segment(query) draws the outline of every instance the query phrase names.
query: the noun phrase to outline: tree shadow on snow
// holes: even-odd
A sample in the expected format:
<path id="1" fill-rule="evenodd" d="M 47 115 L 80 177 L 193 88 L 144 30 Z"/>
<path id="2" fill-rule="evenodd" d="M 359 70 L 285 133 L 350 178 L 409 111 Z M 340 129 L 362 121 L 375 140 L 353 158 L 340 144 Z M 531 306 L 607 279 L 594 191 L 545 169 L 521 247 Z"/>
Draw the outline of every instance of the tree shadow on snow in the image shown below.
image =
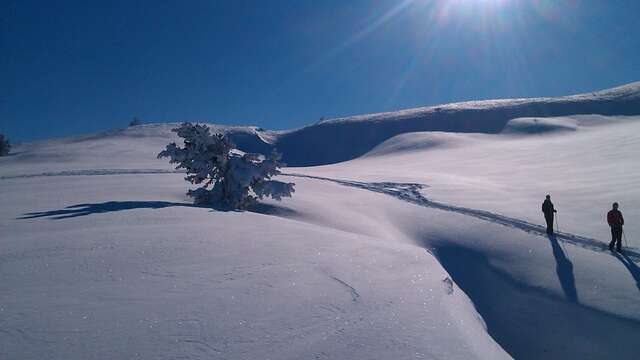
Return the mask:
<path id="1" fill-rule="evenodd" d="M 160 201 L 108 201 L 110 202 L 80 204 L 69 206 L 63 209 L 57 210 L 38 212 L 33 212 L 24 214 L 19 219 L 47 218 L 55 220 L 59 220 L 95 214 L 107 213 L 127 210 L 140 209 L 159 209 L 178 206 L 185 207 L 206 207 L 185 203 L 179 203 Z"/>
<path id="2" fill-rule="evenodd" d="M 568 258 L 566 254 L 556 238 L 552 235 L 548 236 L 551 244 L 553 253 L 556 263 L 556 272 L 563 291 L 567 299 L 571 302 L 578 303 L 578 297 L 576 288 L 572 262 Z"/>
<path id="3" fill-rule="evenodd" d="M 239 211 L 227 207 L 206 205 L 198 205 L 187 203 L 181 203 L 161 201 L 108 201 L 110 202 L 78 204 L 66 207 L 64 209 L 38 212 L 24 213 L 19 219 L 48 218 L 54 220 L 60 220 L 95 214 L 99 214 L 138 209 L 160 209 L 172 207 L 180 207 L 203 208 L 223 212 Z M 257 204 L 250 207 L 247 211 L 260 214 L 284 217 L 293 217 L 296 212 L 288 208 L 265 204 Z"/>

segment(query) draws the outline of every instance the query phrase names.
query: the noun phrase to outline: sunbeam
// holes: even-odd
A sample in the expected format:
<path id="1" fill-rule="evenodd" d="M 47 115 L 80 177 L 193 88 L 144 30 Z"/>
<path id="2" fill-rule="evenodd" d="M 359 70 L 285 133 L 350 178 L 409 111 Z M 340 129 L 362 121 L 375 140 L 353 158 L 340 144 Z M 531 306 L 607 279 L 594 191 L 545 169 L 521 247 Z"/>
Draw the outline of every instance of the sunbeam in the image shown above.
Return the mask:
<path id="1" fill-rule="evenodd" d="M 368 21 L 366 26 L 339 44 L 306 68 L 304 71 L 310 71 L 324 64 L 328 61 L 366 37 L 393 18 L 413 3 L 416 1 L 414 0 L 404 0 L 379 16 Z"/>

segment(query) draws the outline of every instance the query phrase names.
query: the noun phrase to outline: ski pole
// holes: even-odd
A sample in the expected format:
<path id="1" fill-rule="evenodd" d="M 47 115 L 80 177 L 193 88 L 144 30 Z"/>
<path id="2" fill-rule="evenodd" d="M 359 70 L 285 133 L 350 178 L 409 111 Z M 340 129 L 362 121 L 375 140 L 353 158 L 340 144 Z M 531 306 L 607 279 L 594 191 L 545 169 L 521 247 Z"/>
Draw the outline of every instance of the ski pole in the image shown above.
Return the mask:
<path id="1" fill-rule="evenodd" d="M 556 220 L 556 232 L 558 236 L 559 234 L 559 220 L 558 222 L 559 217 L 557 212 L 554 213 Z M 564 246 L 562 241 L 559 241 L 560 246 L 564 252 L 566 255 L 567 253 L 567 251 L 565 247 Z"/>
<path id="2" fill-rule="evenodd" d="M 629 248 L 628 242 L 626 236 L 626 234 L 623 229 L 622 232 L 625 244 L 626 247 Z"/>

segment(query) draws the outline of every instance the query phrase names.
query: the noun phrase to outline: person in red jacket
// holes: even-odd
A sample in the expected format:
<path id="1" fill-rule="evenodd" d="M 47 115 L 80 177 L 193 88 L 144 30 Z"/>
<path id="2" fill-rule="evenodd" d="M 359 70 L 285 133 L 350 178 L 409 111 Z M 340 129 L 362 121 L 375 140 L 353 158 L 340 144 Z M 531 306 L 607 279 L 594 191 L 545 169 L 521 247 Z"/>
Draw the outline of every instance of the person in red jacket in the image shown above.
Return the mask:
<path id="1" fill-rule="evenodd" d="M 615 244 L 618 252 L 621 252 L 621 247 L 624 219 L 621 212 L 618 210 L 619 204 L 616 202 L 614 202 L 611 210 L 607 214 L 607 221 L 611 229 L 612 239 L 609 245 L 609 248 L 612 252 Z"/>

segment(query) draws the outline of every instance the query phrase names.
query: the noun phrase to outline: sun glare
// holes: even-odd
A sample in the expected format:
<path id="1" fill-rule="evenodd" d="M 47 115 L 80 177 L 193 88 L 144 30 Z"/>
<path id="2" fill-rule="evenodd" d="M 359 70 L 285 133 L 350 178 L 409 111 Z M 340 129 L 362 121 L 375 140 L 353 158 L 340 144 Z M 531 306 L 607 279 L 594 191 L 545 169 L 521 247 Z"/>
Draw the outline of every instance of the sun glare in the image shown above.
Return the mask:
<path id="1" fill-rule="evenodd" d="M 480 10 L 497 9 L 509 2 L 509 0 L 450 0 L 446 2 L 449 6 L 463 8 L 469 8 L 476 9 Z"/>

